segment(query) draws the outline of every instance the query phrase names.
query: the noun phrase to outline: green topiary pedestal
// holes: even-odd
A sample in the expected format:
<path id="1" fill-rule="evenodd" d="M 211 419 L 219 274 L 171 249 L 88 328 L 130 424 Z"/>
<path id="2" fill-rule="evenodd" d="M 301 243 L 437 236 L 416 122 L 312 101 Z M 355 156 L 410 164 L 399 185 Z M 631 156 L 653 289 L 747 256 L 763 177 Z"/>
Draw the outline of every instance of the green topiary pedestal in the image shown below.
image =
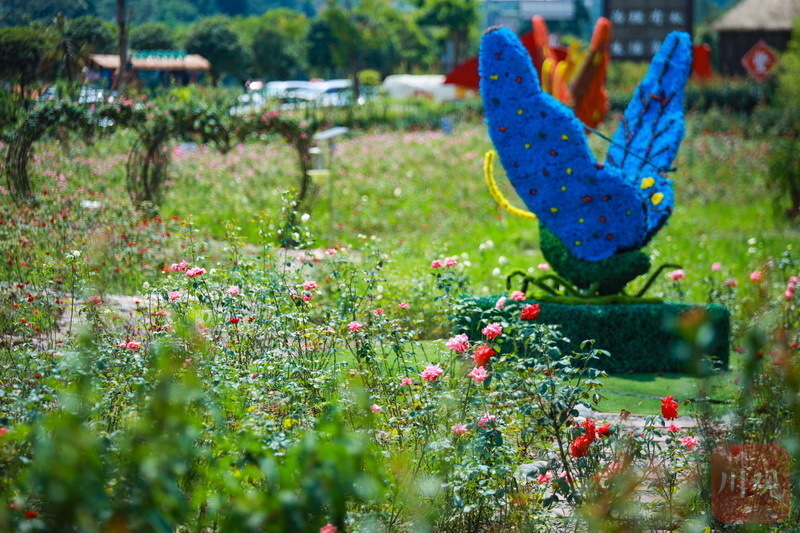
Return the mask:
<path id="1" fill-rule="evenodd" d="M 727 368 L 729 356 L 730 314 L 725 307 L 717 304 L 705 305 L 694 305 L 678 303 L 649 303 L 622 305 L 573 305 L 535 301 L 517 302 L 508 301 L 504 310 L 494 309 L 499 296 L 487 297 L 464 297 L 463 310 L 456 320 L 458 333 L 465 333 L 473 340 L 481 339 L 482 319 L 491 311 L 493 321 L 518 317 L 523 305 L 539 303 L 542 311 L 535 323 L 559 325 L 564 336 L 570 339 L 574 350 L 583 340 L 596 340 L 595 347 L 610 352 L 611 357 L 598 360 L 597 367 L 610 373 L 659 372 L 689 372 L 693 353 L 697 347 L 721 368 Z M 679 331 L 681 324 L 683 332 L 690 331 L 694 342 L 687 341 Z"/>

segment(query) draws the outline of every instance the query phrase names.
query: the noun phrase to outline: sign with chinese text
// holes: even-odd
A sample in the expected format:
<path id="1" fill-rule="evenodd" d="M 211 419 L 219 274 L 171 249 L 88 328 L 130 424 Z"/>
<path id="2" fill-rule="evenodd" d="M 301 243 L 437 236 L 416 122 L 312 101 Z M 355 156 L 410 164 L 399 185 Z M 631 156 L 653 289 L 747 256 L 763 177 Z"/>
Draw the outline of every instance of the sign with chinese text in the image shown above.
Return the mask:
<path id="1" fill-rule="evenodd" d="M 741 62 L 744 68 L 756 81 L 763 82 L 768 77 L 770 72 L 778 61 L 777 55 L 773 52 L 769 45 L 762 40 L 760 40 L 743 56 Z"/>
<path id="2" fill-rule="evenodd" d="M 658 50 L 666 35 L 672 31 L 683 31 L 692 34 L 692 19 L 693 0 L 605 0 L 605 15 L 613 23 L 610 50 L 613 59 L 650 61 Z"/>
<path id="3" fill-rule="evenodd" d="M 725 523 L 774 523 L 786 519 L 789 514 L 791 486 L 789 476 L 790 460 L 788 452 L 782 446 L 775 444 L 744 444 L 722 446 L 716 449 L 712 455 L 711 468 L 711 494 L 712 514 L 719 521 Z"/>

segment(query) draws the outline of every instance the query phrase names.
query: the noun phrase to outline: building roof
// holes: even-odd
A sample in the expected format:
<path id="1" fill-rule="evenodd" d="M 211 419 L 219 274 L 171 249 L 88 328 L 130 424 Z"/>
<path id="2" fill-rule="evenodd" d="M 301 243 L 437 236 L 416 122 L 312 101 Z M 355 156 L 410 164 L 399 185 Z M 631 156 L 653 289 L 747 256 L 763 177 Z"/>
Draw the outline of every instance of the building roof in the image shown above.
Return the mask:
<path id="1" fill-rule="evenodd" d="M 195 54 L 163 54 L 141 55 L 137 52 L 131 59 L 134 70 L 139 70 L 178 71 L 185 70 L 198 71 L 196 70 L 208 71 L 211 66 L 209 61 L 202 56 Z M 88 60 L 99 68 L 115 70 L 119 68 L 119 55 L 115 54 L 90 54 Z"/>
<path id="2" fill-rule="evenodd" d="M 794 19 L 800 16 L 800 0 L 742 0 L 711 25 L 713 31 L 792 31 Z"/>

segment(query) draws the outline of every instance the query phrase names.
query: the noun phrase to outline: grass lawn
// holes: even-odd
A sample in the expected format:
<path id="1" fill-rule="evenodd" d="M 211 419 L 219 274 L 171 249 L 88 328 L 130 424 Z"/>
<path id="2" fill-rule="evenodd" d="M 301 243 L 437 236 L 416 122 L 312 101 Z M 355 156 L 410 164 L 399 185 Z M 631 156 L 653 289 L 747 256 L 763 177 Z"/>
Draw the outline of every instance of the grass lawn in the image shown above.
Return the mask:
<path id="1" fill-rule="evenodd" d="M 700 393 L 698 389 L 698 380 L 689 376 L 678 374 L 649 374 L 611 375 L 604 380 L 603 393 L 605 397 L 595 409 L 601 411 L 614 413 L 624 409 L 637 414 L 659 414 L 661 403 L 658 399 L 670 395 L 675 397 L 679 402 L 700 397 Z M 706 379 L 703 386 L 708 387 L 707 393 L 712 400 L 721 401 L 732 400 L 735 396 L 736 390 L 732 382 L 733 377 L 729 373 L 724 375 L 716 376 Z M 630 395 L 648 396 L 653 398 L 643 398 Z"/>

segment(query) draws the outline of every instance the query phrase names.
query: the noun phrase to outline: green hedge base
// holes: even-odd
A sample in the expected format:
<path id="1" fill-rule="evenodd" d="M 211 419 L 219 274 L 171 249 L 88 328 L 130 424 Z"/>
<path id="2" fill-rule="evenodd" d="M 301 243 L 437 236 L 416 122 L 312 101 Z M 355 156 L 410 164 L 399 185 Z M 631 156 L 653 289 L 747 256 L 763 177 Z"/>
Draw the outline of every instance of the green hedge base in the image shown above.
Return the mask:
<path id="1" fill-rule="evenodd" d="M 454 319 L 458 333 L 465 333 L 473 340 L 483 339 L 481 331 L 485 324 L 484 318 L 499 321 L 517 317 L 525 305 L 539 303 L 542 311 L 535 322 L 560 326 L 562 334 L 571 341 L 571 350 L 576 350 L 583 340 L 595 340 L 595 348 L 608 351 L 612 357 L 601 357 L 594 366 L 609 373 L 650 373 L 659 372 L 696 373 L 700 370 L 692 360 L 695 347 L 678 332 L 679 322 L 693 322 L 686 313 L 699 308 L 708 318 L 694 333 L 695 344 L 716 368 L 727 369 L 729 357 L 730 312 L 720 304 L 698 305 L 679 303 L 648 303 L 624 305 L 572 305 L 528 300 L 524 302 L 508 300 L 503 310 L 494 309 L 499 296 L 487 297 L 464 297 L 461 302 L 462 312 Z"/>

